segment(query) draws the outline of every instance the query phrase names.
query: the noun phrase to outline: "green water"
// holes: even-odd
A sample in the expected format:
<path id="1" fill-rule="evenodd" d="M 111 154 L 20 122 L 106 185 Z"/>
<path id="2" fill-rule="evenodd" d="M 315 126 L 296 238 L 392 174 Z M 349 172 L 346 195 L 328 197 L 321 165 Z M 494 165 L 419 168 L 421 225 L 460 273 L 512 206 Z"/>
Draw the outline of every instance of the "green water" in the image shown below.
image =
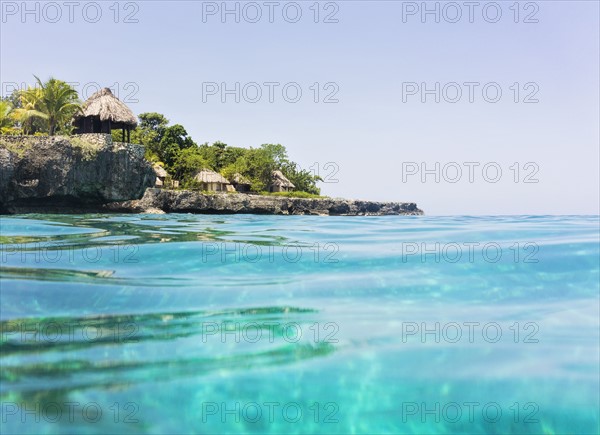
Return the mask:
<path id="1" fill-rule="evenodd" d="M 176 215 L 32 215 L 1 218 L 1 354 L 0 385 L 2 433 L 387 433 L 418 434 L 464 433 L 589 434 L 599 433 L 600 384 L 599 365 L 599 217 L 397 217 L 210 216 Z"/>

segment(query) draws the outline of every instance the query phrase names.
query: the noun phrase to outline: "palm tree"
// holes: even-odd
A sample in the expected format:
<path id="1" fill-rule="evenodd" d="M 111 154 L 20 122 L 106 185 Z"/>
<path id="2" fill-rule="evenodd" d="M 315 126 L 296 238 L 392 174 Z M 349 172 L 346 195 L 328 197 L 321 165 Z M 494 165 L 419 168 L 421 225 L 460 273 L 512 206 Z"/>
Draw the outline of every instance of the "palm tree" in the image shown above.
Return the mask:
<path id="1" fill-rule="evenodd" d="M 13 127 L 13 121 L 12 114 L 13 110 L 12 106 L 9 101 L 4 100 L 0 100 L 0 133 Z"/>
<path id="2" fill-rule="evenodd" d="M 13 117 L 21 124 L 24 134 L 31 134 L 33 129 L 33 122 L 35 118 L 47 120 L 47 115 L 39 110 L 39 102 L 42 97 L 42 89 L 35 87 L 28 87 L 27 89 L 19 92 L 19 96 L 21 107 L 13 109 Z"/>
<path id="3" fill-rule="evenodd" d="M 73 115 L 81 108 L 76 90 L 65 82 L 52 78 L 49 79 L 46 83 L 42 83 L 38 77 L 34 76 L 38 84 L 41 91 L 41 97 L 38 101 L 38 110 L 44 114 L 48 123 L 49 135 L 52 136 L 55 134 L 57 127 L 61 127 L 68 124 Z"/>

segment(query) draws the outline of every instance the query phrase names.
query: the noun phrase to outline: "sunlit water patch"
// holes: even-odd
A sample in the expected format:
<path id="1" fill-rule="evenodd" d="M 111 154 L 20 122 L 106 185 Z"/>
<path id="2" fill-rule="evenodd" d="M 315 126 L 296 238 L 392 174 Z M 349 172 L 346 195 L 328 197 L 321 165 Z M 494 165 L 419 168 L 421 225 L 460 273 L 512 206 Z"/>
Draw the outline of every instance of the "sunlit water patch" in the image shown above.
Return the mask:
<path id="1" fill-rule="evenodd" d="M 31 215 L 1 217 L 1 352 L 0 389 L 3 433 L 511 433 L 549 434 L 599 433 L 599 217 L 396 217 L 212 216 L 177 214 L 173 215 Z"/>

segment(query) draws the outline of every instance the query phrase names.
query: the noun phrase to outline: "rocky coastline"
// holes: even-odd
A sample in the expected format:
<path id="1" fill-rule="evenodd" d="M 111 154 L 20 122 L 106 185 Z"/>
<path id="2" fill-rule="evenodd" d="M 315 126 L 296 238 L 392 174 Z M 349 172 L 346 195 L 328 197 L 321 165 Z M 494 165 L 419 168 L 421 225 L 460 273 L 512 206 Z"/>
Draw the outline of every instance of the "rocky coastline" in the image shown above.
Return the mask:
<path id="1" fill-rule="evenodd" d="M 42 213 L 181 213 L 216 214 L 310 215 L 353 216 L 402 215 L 419 215 L 424 214 L 415 203 L 367 201 L 329 198 L 305 198 L 237 193 L 206 193 L 188 190 L 170 190 L 153 188 L 156 177 L 150 163 L 145 160 L 143 146 L 114 142 L 109 134 L 88 134 L 66 137 L 0 136 L 0 214 Z"/>
<path id="2" fill-rule="evenodd" d="M 388 202 L 383 202 L 327 198 L 298 198 L 237 193 L 222 193 L 208 194 L 194 191 L 157 189 L 149 188 L 140 200 L 113 203 L 103 206 L 106 211 L 125 213 L 187 213 L 210 214 L 248 214 L 283 215 L 310 215 L 355 216 L 406 215 L 422 215 L 423 211 L 417 208 L 416 203 Z"/>
<path id="3" fill-rule="evenodd" d="M 5 214 L 34 212 L 47 213 L 75 210 L 82 211 L 96 209 L 107 203 L 141 198 L 147 188 L 154 185 L 155 175 L 151 166 L 144 157 L 144 146 L 115 142 L 109 134 L 85 134 L 75 136 L 0 136 L 0 212 Z"/>

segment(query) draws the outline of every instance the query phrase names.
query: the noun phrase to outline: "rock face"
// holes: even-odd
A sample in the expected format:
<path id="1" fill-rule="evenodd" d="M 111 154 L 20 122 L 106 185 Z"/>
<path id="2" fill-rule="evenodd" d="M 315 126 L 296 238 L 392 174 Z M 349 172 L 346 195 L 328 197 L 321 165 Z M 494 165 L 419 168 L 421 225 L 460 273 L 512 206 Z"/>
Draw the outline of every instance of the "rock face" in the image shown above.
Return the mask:
<path id="1" fill-rule="evenodd" d="M 379 202 L 324 198 L 291 198 L 280 196 L 265 196 L 239 193 L 229 194 L 205 194 L 194 191 L 153 189 L 156 176 L 151 166 L 144 158 L 143 146 L 113 142 L 111 136 L 106 134 L 86 134 L 68 137 L 0 136 L 0 213 L 99 212 L 156 213 L 173 212 L 215 214 L 333 215 L 355 216 L 362 215 L 419 215 L 424 213 L 413 203 Z"/>
<path id="2" fill-rule="evenodd" d="M 46 212 L 57 210 L 96 208 L 108 202 L 131 200 L 141 198 L 146 188 L 154 185 L 155 176 L 151 166 L 144 158 L 144 148 L 140 145 L 113 142 L 109 134 L 87 134 L 68 137 L 0 136 L 0 212 L 13 213 L 36 211 Z"/>
<path id="3" fill-rule="evenodd" d="M 384 202 L 323 198 L 312 199 L 254 195 L 238 193 L 234 194 L 204 194 L 199 192 L 182 190 L 177 191 L 149 188 L 141 200 L 109 204 L 104 207 L 107 211 L 121 212 L 152 213 L 162 212 L 175 213 L 236 214 L 311 215 L 338 215 L 342 216 L 375 215 L 422 215 L 423 213 L 414 203 Z"/>

